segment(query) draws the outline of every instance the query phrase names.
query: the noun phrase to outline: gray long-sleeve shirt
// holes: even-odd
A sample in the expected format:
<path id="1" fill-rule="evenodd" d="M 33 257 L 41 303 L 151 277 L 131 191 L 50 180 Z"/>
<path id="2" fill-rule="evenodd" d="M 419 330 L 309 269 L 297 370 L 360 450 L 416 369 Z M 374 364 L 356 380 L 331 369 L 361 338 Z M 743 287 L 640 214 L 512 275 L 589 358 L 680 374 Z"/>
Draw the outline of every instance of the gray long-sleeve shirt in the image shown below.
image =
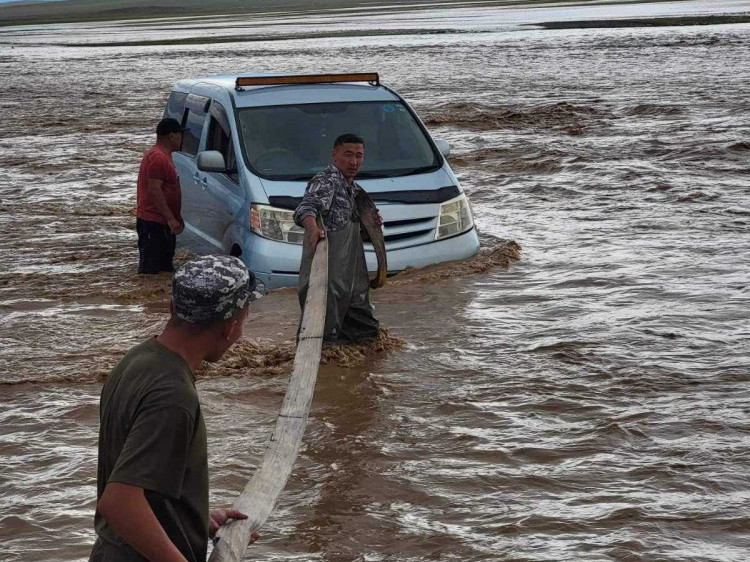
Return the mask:
<path id="1" fill-rule="evenodd" d="M 326 229 L 330 231 L 338 230 L 353 220 L 359 220 L 355 199 L 358 193 L 362 188 L 355 182 L 348 182 L 341 172 L 332 164 L 324 170 L 315 175 L 308 184 L 302 201 L 295 210 L 294 220 L 299 226 L 303 226 L 302 221 L 308 216 L 314 216 L 321 215 Z"/>

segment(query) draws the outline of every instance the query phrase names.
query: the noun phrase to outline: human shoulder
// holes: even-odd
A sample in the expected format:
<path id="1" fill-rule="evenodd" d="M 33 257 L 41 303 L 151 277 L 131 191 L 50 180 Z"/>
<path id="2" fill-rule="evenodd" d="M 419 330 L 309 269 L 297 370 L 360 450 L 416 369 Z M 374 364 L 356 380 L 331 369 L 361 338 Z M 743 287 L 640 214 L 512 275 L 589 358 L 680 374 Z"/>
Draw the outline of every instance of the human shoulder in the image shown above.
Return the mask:
<path id="1" fill-rule="evenodd" d="M 333 165 L 329 165 L 328 167 L 315 174 L 308 184 L 308 191 L 316 191 L 320 189 L 333 189 L 340 180 L 340 173 Z"/>
<path id="2" fill-rule="evenodd" d="M 166 153 L 156 145 L 153 145 L 144 155 L 143 160 L 149 172 L 149 177 L 153 177 L 155 179 L 164 179 L 164 175 L 175 169 L 171 156 Z"/>
<path id="3" fill-rule="evenodd" d="M 331 175 L 331 166 L 329 166 L 318 172 L 311 178 L 309 182 L 310 184 L 323 182 L 330 181 Z"/>
<path id="4" fill-rule="evenodd" d="M 155 144 L 150 147 L 144 152 L 143 157 L 144 160 L 156 160 L 165 159 L 166 155 L 159 147 L 159 146 Z"/>
<path id="5" fill-rule="evenodd" d="M 127 401 L 139 407 L 176 407 L 186 410 L 193 416 L 199 406 L 197 393 L 194 384 L 195 377 L 191 369 L 182 358 L 159 343 L 156 338 L 152 338 L 131 349 L 113 370 L 104 386 L 103 397 L 109 396 L 116 397 L 119 402 Z"/>

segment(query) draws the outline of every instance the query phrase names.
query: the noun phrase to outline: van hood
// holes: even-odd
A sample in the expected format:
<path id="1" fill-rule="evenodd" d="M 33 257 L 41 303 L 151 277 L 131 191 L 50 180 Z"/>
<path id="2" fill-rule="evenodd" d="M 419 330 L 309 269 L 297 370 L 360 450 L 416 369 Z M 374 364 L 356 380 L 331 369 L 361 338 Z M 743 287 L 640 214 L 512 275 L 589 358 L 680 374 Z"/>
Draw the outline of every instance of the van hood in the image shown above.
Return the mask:
<path id="1" fill-rule="evenodd" d="M 461 190 L 443 167 L 432 172 L 399 177 L 355 180 L 376 201 L 386 201 L 396 203 L 416 204 L 423 203 L 441 203 L 459 195 Z M 261 183 L 269 201 L 269 205 L 287 209 L 294 209 L 302 199 L 307 185 L 306 181 L 276 181 L 261 179 Z"/>

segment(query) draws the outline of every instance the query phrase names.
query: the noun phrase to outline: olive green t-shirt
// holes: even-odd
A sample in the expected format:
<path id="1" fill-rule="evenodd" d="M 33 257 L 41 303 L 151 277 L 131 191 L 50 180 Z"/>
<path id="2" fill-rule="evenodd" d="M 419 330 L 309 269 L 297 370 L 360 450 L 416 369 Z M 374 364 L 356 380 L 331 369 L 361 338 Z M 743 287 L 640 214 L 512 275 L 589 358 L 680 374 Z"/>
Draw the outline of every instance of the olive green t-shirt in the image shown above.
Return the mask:
<path id="1" fill-rule="evenodd" d="M 97 485 L 99 499 L 109 482 L 125 483 L 143 488 L 148 502 L 168 536 L 189 562 L 203 562 L 206 558 L 208 535 L 208 478 L 206 432 L 195 386 L 195 375 L 183 359 L 153 338 L 130 350 L 111 372 L 102 390 L 100 408 L 99 454 Z M 95 516 L 95 528 L 99 537 L 92 552 L 91 560 L 145 560 L 137 552 L 124 542 L 97 512 Z"/>

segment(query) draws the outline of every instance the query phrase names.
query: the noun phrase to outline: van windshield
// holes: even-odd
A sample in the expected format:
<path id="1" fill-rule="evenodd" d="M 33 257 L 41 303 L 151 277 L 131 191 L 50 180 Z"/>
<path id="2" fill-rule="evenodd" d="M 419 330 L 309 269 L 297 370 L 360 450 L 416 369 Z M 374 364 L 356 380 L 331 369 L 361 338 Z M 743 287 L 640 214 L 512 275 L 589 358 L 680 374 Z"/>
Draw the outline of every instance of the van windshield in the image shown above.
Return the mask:
<path id="1" fill-rule="evenodd" d="M 423 131 L 404 105 L 397 102 L 338 102 L 333 103 L 247 108 L 239 110 L 240 133 L 243 137 L 246 161 L 254 172 L 264 178 L 274 180 L 295 180 L 308 179 L 331 163 L 331 152 L 334 140 L 343 133 L 355 133 L 365 140 L 365 157 L 358 178 L 391 177 L 431 171 L 440 167 L 440 161 L 432 149 Z"/>

